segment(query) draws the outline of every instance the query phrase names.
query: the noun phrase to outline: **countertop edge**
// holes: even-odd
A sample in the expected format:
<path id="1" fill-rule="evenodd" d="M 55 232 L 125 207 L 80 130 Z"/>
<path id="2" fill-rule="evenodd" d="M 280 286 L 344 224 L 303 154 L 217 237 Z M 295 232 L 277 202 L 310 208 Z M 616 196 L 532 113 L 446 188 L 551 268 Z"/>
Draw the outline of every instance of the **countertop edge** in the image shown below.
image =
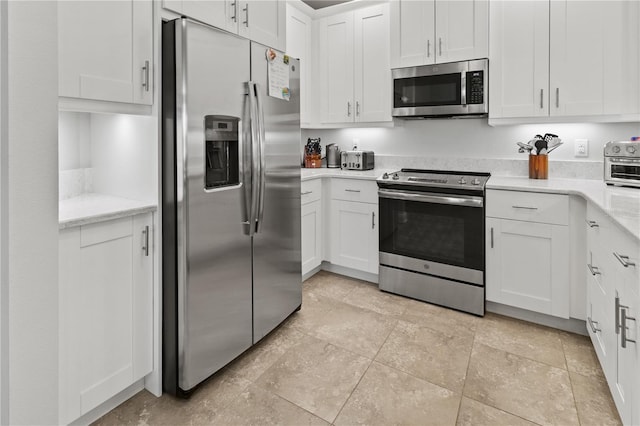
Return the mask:
<path id="1" fill-rule="evenodd" d="M 61 230 L 137 215 L 157 211 L 158 207 L 155 203 L 151 203 L 111 196 L 105 196 L 98 194 L 90 194 L 90 197 L 80 197 L 59 201 L 59 216 L 64 216 L 64 218 L 59 220 L 59 230 Z M 96 202 L 100 203 L 100 207 L 96 207 Z"/>

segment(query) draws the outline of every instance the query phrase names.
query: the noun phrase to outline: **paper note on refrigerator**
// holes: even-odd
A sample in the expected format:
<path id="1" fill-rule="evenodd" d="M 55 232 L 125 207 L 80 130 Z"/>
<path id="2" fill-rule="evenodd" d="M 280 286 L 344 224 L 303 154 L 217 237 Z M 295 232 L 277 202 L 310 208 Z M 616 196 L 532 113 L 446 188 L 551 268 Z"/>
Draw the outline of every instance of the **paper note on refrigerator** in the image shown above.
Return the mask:
<path id="1" fill-rule="evenodd" d="M 272 49 L 267 49 L 266 54 L 267 61 L 269 62 L 268 69 L 268 78 L 269 84 L 268 91 L 268 95 L 280 99 L 288 101 L 290 97 L 289 84 L 289 56 L 276 51 Z"/>

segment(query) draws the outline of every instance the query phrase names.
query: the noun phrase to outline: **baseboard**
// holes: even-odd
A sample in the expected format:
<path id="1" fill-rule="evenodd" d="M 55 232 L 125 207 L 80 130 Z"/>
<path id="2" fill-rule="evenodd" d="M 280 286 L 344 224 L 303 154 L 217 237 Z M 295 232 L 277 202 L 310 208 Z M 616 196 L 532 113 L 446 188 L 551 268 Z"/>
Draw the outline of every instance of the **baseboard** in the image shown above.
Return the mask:
<path id="1" fill-rule="evenodd" d="M 321 270 L 322 270 L 322 266 L 320 265 L 319 265 L 308 272 L 302 275 L 302 280 L 303 282 L 314 275 Z"/>
<path id="2" fill-rule="evenodd" d="M 71 425 L 87 425 L 94 422 L 112 410 L 144 389 L 144 379 L 141 379 L 128 387 L 100 405 L 74 421 L 69 424 Z"/>
<path id="3" fill-rule="evenodd" d="M 379 281 L 378 274 L 374 274 L 350 268 L 332 264 L 331 262 L 323 261 L 320 267 L 321 269 L 338 274 L 361 280 L 370 282 L 378 285 Z"/>
<path id="4" fill-rule="evenodd" d="M 531 311 L 494 302 L 487 301 L 485 307 L 486 311 L 495 313 L 550 327 L 578 334 L 588 336 L 588 334 L 585 321 L 573 318 L 565 319 L 552 316 Z"/>

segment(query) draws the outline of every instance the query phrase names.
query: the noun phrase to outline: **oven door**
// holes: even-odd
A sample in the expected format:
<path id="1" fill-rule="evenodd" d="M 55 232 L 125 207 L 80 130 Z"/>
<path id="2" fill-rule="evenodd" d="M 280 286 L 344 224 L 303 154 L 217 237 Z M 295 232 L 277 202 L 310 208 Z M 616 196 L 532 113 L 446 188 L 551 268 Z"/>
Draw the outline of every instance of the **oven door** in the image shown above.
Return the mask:
<path id="1" fill-rule="evenodd" d="M 381 188 L 379 192 L 379 205 L 380 221 L 379 236 L 380 264 L 387 266 L 423 273 L 484 286 L 485 245 L 484 240 L 484 210 L 483 197 L 474 196 L 389 190 Z"/>

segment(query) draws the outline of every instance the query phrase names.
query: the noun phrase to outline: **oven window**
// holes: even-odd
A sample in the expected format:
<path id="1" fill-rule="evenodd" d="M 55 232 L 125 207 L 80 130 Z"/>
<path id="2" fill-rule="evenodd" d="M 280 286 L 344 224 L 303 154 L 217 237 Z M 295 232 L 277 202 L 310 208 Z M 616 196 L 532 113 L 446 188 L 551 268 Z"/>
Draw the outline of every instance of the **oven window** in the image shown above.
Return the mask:
<path id="1" fill-rule="evenodd" d="M 480 270 L 484 270 L 484 210 L 480 208 L 380 198 L 380 251 L 413 258 Z"/>
<path id="2" fill-rule="evenodd" d="M 447 74 L 430 76 L 406 78 L 398 79 L 394 80 L 394 108 L 451 105 L 461 105 L 461 73 Z"/>
<path id="3" fill-rule="evenodd" d="M 617 164 L 611 164 L 611 177 L 614 178 L 629 179 L 640 180 L 640 166 L 623 165 Z"/>

